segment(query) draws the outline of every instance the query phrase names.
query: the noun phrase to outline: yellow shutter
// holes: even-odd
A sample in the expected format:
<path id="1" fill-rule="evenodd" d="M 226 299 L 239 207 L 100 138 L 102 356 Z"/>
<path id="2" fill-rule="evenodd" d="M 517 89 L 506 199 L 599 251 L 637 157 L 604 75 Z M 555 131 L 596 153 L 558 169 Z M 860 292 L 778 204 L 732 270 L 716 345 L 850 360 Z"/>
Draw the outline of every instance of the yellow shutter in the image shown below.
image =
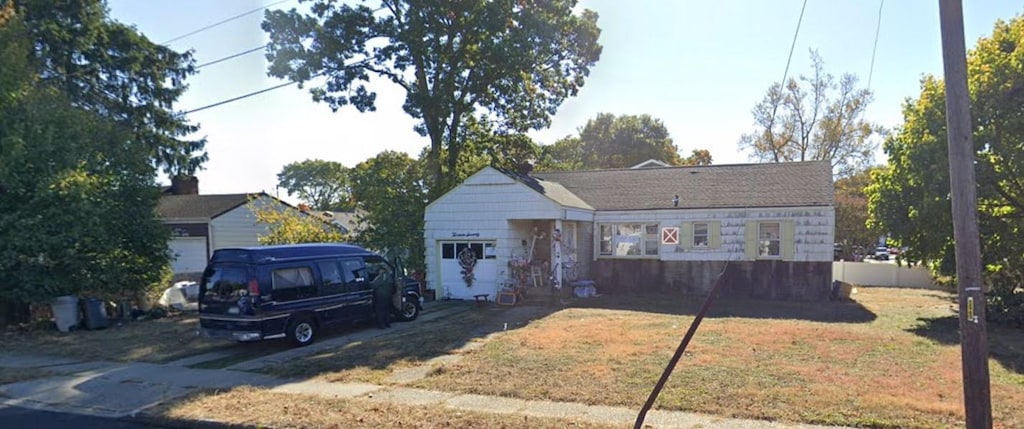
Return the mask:
<path id="1" fill-rule="evenodd" d="M 708 222 L 709 243 L 709 247 L 713 249 L 717 249 L 721 247 L 721 222 L 717 221 Z"/>
<path id="2" fill-rule="evenodd" d="M 693 247 L 692 244 L 693 240 L 692 236 L 693 232 L 693 226 L 691 222 L 684 222 L 680 224 L 679 243 L 681 247 L 685 249 L 689 249 Z"/>
<path id="3" fill-rule="evenodd" d="M 781 221 L 782 233 L 781 239 L 782 243 L 782 256 L 783 260 L 793 260 L 795 255 L 795 237 L 794 224 L 792 220 Z"/>
<path id="4" fill-rule="evenodd" d="M 746 258 L 749 260 L 753 260 L 757 258 L 757 237 L 758 221 L 747 221 L 745 227 L 745 248 Z"/>

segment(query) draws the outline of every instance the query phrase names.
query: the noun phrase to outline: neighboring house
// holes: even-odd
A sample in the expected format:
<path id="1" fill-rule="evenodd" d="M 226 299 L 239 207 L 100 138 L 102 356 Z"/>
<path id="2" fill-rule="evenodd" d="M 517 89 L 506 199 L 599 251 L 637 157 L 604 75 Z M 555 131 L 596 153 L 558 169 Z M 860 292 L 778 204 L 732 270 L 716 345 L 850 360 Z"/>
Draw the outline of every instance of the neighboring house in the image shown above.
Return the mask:
<path id="1" fill-rule="evenodd" d="M 796 162 L 788 163 L 677 167 L 637 166 L 642 168 L 568 172 L 518 173 L 485 167 L 425 208 L 425 237 L 428 284 L 436 285 L 438 297 L 465 299 L 484 293 L 493 301 L 501 283 L 511 278 L 509 261 L 529 260 L 546 278 L 549 273 L 568 286 L 573 279 L 593 279 L 601 292 L 655 291 L 693 293 L 707 293 L 727 264 L 725 295 L 774 299 L 824 300 L 830 292 L 835 218 L 831 165 L 827 162 Z M 477 259 L 472 268 L 473 284 L 467 287 L 463 273 L 466 259 L 460 265 L 459 256 L 472 253 Z"/>
<path id="2" fill-rule="evenodd" d="M 164 224 L 170 228 L 172 236 L 168 244 L 172 257 L 172 271 L 176 274 L 202 272 L 212 252 L 220 248 L 258 245 L 258 237 L 267 233 L 267 225 L 258 224 L 248 204 L 252 200 L 258 200 L 264 204 L 278 205 L 283 209 L 296 209 L 291 206 L 265 193 L 254 193 L 203 195 L 198 194 L 198 180 L 194 177 L 175 177 L 170 188 L 164 191 L 158 204 L 158 212 Z"/>
<path id="3" fill-rule="evenodd" d="M 661 161 L 653 159 L 649 159 L 639 164 L 629 167 L 633 169 L 646 168 L 671 167 L 668 163 Z"/>
<path id="4" fill-rule="evenodd" d="M 312 210 L 308 212 L 318 215 L 326 222 L 335 226 L 340 229 L 342 233 L 349 237 L 350 239 L 358 235 L 358 227 L 359 223 L 358 218 L 364 213 L 358 213 L 355 211 L 318 211 Z"/>

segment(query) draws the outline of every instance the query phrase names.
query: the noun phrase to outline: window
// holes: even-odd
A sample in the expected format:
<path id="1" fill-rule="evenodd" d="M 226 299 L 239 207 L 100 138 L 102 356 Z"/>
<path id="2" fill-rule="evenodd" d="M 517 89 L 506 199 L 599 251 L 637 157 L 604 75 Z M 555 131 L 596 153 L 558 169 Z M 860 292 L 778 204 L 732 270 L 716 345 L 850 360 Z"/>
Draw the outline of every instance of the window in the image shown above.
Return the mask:
<path id="1" fill-rule="evenodd" d="M 708 247 L 710 242 L 709 237 L 709 223 L 693 223 L 693 228 L 692 247 Z"/>
<path id="2" fill-rule="evenodd" d="M 645 227 L 645 232 L 644 255 L 658 255 L 660 240 L 659 229 L 657 224 L 647 224 Z"/>
<path id="3" fill-rule="evenodd" d="M 346 259 L 342 260 L 338 260 L 319 262 L 318 264 L 321 274 L 323 285 L 323 289 L 319 294 L 326 295 L 358 291 L 360 287 L 357 282 L 365 280 L 365 275 L 363 272 L 363 262 L 359 259 Z"/>
<path id="4" fill-rule="evenodd" d="M 781 256 L 781 224 L 778 222 L 762 222 L 758 224 L 758 237 L 757 242 L 758 256 L 763 257 L 777 257 Z"/>
<path id="5" fill-rule="evenodd" d="M 313 286 L 313 278 L 312 270 L 308 267 L 295 267 L 293 268 L 287 268 L 277 269 L 272 271 L 272 281 L 273 289 L 276 290 Z"/>
<path id="6" fill-rule="evenodd" d="M 604 255 L 612 255 L 612 225 L 600 225 L 600 233 L 599 254 Z"/>
<path id="7" fill-rule="evenodd" d="M 223 298 L 244 296 L 247 292 L 247 273 L 245 268 L 216 265 L 206 270 L 206 275 L 203 280 L 203 284 L 207 293 L 213 296 L 218 296 Z"/>
<path id="8" fill-rule="evenodd" d="M 658 224 L 649 224 L 630 223 L 626 224 L 600 224 L 599 251 L 600 255 L 617 256 L 658 256 L 660 241 L 659 228 Z"/>
<path id="9" fill-rule="evenodd" d="M 457 259 L 460 252 L 467 248 L 473 252 L 477 260 L 484 259 L 496 259 L 496 250 L 494 242 L 446 242 L 442 244 L 442 259 Z"/>
<path id="10" fill-rule="evenodd" d="M 342 271 L 345 283 L 352 283 L 365 280 L 366 275 L 362 261 L 358 259 L 347 259 L 342 261 Z"/>
<path id="11" fill-rule="evenodd" d="M 342 274 L 339 263 L 336 261 L 319 262 L 318 265 L 322 278 L 324 293 L 335 293 L 340 292 L 344 285 Z"/>

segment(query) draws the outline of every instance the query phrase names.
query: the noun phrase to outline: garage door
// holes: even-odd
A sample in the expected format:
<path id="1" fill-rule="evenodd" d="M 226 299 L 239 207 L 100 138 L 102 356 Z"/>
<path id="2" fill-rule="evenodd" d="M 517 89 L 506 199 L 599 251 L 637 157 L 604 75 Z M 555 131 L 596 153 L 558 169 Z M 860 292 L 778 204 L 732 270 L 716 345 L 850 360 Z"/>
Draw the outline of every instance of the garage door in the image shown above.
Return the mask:
<path id="1" fill-rule="evenodd" d="M 441 261 L 440 265 L 442 286 L 447 293 L 449 297 L 457 299 L 472 299 L 475 294 L 488 294 L 490 300 L 495 300 L 497 288 L 497 266 L 495 256 L 495 243 L 491 241 L 443 241 L 439 243 L 441 252 Z M 459 261 L 459 255 L 471 252 L 476 262 L 472 269 L 474 280 L 471 286 L 467 286 L 462 273 L 463 269 Z"/>
<path id="2" fill-rule="evenodd" d="M 207 255 L 207 242 L 206 237 L 179 237 L 170 239 L 169 244 L 172 260 L 171 264 L 173 273 L 192 273 L 201 272 L 204 270 L 208 260 Z"/>

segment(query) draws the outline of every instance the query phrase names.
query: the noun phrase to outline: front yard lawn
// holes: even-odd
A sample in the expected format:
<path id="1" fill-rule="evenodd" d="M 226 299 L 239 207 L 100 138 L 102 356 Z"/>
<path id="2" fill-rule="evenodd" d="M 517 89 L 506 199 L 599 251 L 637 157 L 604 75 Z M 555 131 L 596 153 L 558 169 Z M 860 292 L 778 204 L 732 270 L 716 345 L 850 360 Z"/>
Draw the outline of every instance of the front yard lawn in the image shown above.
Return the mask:
<path id="1" fill-rule="evenodd" d="M 782 303 L 759 301 L 721 301 L 703 323 L 658 400 L 655 408 L 691 411 L 731 417 L 868 427 L 960 427 L 964 421 L 960 361 L 953 296 L 939 291 L 874 288 L 862 288 L 850 303 Z M 459 353 L 460 360 L 435 365 L 426 377 L 407 385 L 432 390 L 640 408 L 691 321 L 700 298 L 657 297 L 635 298 L 605 295 L 539 318 L 518 329 L 498 330 L 478 347 L 466 349 L 455 347 L 477 336 L 468 334 L 471 327 L 502 324 L 502 311 L 477 311 L 445 328 L 436 328 L 413 345 L 400 342 L 358 345 L 327 355 L 312 356 L 273 370 L 280 375 L 318 377 L 328 380 L 387 382 L 383 375 L 421 361 L 432 353 Z M 1024 331 L 990 327 L 992 398 L 996 427 L 1024 427 Z"/>

